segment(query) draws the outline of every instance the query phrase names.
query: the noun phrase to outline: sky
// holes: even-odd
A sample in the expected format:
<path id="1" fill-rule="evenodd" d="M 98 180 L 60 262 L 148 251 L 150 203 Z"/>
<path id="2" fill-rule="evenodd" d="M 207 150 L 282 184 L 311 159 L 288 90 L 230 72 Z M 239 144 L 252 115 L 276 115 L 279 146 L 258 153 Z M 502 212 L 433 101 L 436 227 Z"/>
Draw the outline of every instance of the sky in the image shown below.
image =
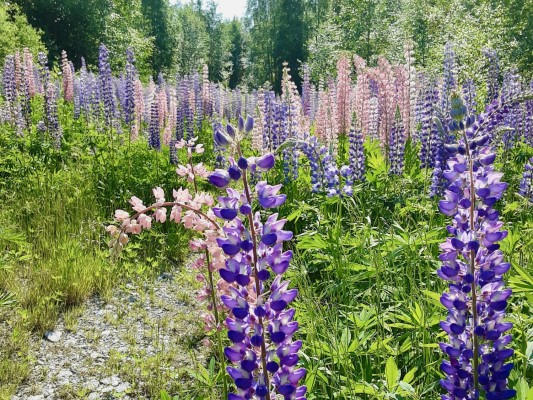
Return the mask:
<path id="1" fill-rule="evenodd" d="M 235 17 L 243 17 L 245 13 L 246 9 L 246 0 L 214 0 L 218 5 L 218 11 L 222 14 L 224 19 L 232 19 Z M 169 0 L 173 4 L 177 3 L 177 0 Z M 182 4 L 186 2 L 182 2 Z"/>

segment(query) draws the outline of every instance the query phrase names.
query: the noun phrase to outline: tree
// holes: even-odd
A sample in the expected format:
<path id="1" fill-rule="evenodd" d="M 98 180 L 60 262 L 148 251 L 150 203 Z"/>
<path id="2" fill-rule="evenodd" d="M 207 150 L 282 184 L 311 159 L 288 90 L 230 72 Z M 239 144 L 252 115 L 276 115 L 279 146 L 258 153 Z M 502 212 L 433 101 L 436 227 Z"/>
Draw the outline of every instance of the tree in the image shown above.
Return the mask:
<path id="1" fill-rule="evenodd" d="M 245 72 L 243 58 L 244 60 L 244 35 L 242 23 L 239 20 L 235 19 L 229 23 L 227 28 L 228 32 L 227 34 L 229 38 L 231 48 L 230 52 L 231 72 L 229 79 L 229 87 L 233 89 L 243 82 Z"/>
<path id="2" fill-rule="evenodd" d="M 9 6 L 4 3 L 0 3 L 0 60 L 4 60 L 5 56 L 23 48 L 28 47 L 34 53 L 40 51 L 44 51 L 44 46 L 41 40 L 41 32 L 29 25 L 25 16 L 21 14 L 19 8 L 13 5 Z"/>
<path id="3" fill-rule="evenodd" d="M 142 11 L 147 29 L 148 34 L 154 38 L 154 50 L 152 56 L 152 68 L 155 74 L 163 70 L 167 71 L 172 70 L 174 57 L 176 50 L 177 39 L 172 27 L 172 21 L 170 7 L 168 0 L 142 0 Z"/>

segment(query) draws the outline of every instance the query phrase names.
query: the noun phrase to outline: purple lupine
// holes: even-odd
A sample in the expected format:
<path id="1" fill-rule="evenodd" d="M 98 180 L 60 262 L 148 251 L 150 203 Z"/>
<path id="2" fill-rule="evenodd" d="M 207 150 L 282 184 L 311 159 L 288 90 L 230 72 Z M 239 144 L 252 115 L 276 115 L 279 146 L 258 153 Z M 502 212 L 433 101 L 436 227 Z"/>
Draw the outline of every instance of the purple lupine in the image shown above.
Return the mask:
<path id="1" fill-rule="evenodd" d="M 135 119 L 135 81 L 136 77 L 135 60 L 133 49 L 129 46 L 126 51 L 126 70 L 125 83 L 124 118 L 124 122 L 131 127 Z"/>
<path id="2" fill-rule="evenodd" d="M 17 95 L 15 75 L 15 60 L 13 55 L 6 55 L 5 60 L 2 79 L 3 79 L 3 84 L 4 94 L 9 112 L 9 118 L 11 122 L 14 122 L 15 106 Z"/>
<path id="3" fill-rule="evenodd" d="M 405 130 L 399 108 L 397 108 L 393 125 L 390 134 L 388 154 L 389 162 L 389 170 L 391 174 L 400 175 L 403 173 L 404 161 L 404 152 L 406 139 L 405 134 Z"/>
<path id="4" fill-rule="evenodd" d="M 470 113 L 473 114 L 476 112 L 477 105 L 476 98 L 477 93 L 475 84 L 473 79 L 468 79 L 463 85 L 462 89 L 462 93 L 465 104 Z"/>
<path id="5" fill-rule="evenodd" d="M 437 273 L 443 279 L 449 282 L 449 289 L 441 296 L 441 302 L 448 310 L 448 318 L 439 325 L 448 335 L 450 343 L 441 343 L 440 347 L 449 359 L 442 362 L 441 369 L 447 377 L 440 382 L 448 394 L 442 396 L 442 400 L 454 400 L 458 399 L 477 400 L 483 390 L 488 400 L 509 399 L 515 396 L 516 391 L 507 388 L 507 379 L 514 364 L 504 361 L 513 355 L 513 350 L 507 347 L 512 337 L 506 333 L 513 325 L 504 321 L 506 307 L 511 290 L 504 287 L 503 276 L 510 268 L 510 264 L 503 261 L 503 255 L 497 243 L 507 236 L 507 232 L 502 230 L 503 222 L 499 221 L 499 213 L 492 207 L 502 196 L 508 184 L 499 181 L 504 174 L 495 172 L 492 165 L 496 156 L 490 148 L 488 135 L 479 135 L 479 130 L 472 125 L 472 117 L 466 117 L 466 108 L 459 97 L 452 98 L 452 109 L 458 110 L 453 116 L 464 136 L 457 145 L 446 146 L 452 156 L 443 175 L 450 182 L 444 198 L 439 204 L 439 209 L 446 215 L 454 218 L 448 230 L 451 235 L 441 246 L 442 252 L 439 258 L 442 264 Z"/>
<path id="6" fill-rule="evenodd" d="M 520 184 L 518 193 L 523 197 L 533 202 L 533 157 L 524 165 L 524 170 Z"/>
<path id="7" fill-rule="evenodd" d="M 44 93 L 44 111 L 47 130 L 54 141 L 54 145 L 56 148 L 60 148 L 63 134 L 59 121 L 57 111 L 57 92 L 50 80 L 50 75 L 47 64 L 48 62 L 47 56 L 43 52 L 39 52 L 38 57 Z"/>
<path id="8" fill-rule="evenodd" d="M 365 177 L 365 157 L 363 143 L 363 137 L 361 128 L 355 128 L 352 126 L 349 132 L 348 138 L 349 140 L 349 162 L 352 174 L 352 179 L 359 181 L 364 181 Z"/>
<path id="9" fill-rule="evenodd" d="M 272 131 L 274 123 L 274 110 L 275 96 L 274 92 L 268 90 L 264 90 L 263 93 L 263 148 L 273 151 L 273 135 Z"/>
<path id="10" fill-rule="evenodd" d="M 529 100 L 525 102 L 525 108 L 524 115 L 525 113 L 524 135 L 524 140 L 528 145 L 533 146 L 533 100 Z M 533 93 L 533 78 L 530 82 L 529 89 L 530 93 Z"/>
<path id="11" fill-rule="evenodd" d="M 495 100 L 499 97 L 500 91 L 499 76 L 500 72 L 499 61 L 497 55 L 495 51 L 491 49 L 484 49 L 483 53 L 487 57 L 489 64 L 488 72 L 487 77 L 487 102 L 489 103 Z"/>
<path id="12" fill-rule="evenodd" d="M 516 142 L 520 140 L 520 135 L 522 134 L 523 120 L 522 104 L 517 103 L 510 105 L 502 122 L 504 126 L 511 128 L 505 132 L 503 136 L 503 143 L 506 149 L 507 148 L 513 147 Z M 516 70 L 512 69 L 505 72 L 500 98 L 500 102 L 503 103 L 520 95 L 522 91 L 521 87 L 520 78 Z"/>
<path id="13" fill-rule="evenodd" d="M 327 152 L 327 150 L 319 141 L 316 136 L 305 135 L 301 143 L 299 143 L 299 149 L 306 157 L 309 162 L 311 183 L 312 187 L 311 188 L 312 192 L 317 193 L 323 190 L 325 186 L 324 177 L 324 173 L 321 161 L 321 156 Z"/>
<path id="14" fill-rule="evenodd" d="M 260 213 L 252 213 L 253 202 L 266 210 L 279 207 L 286 201 L 286 196 L 278 193 L 282 185 L 270 186 L 263 180 L 255 186 L 254 198 L 248 181 L 248 173 L 253 164 L 264 171 L 274 167 L 274 157 L 271 153 L 258 158 L 245 159 L 237 142 L 239 159 L 237 163 L 230 159 L 230 170 L 216 170 L 208 179 L 219 188 L 227 187 L 232 180 L 242 180 L 244 187 L 243 192 L 228 188 L 227 195 L 218 197 L 218 206 L 212 209 L 217 217 L 231 222 L 224 227 L 225 236 L 218 239 L 218 243 L 226 257 L 226 268 L 220 269 L 220 275 L 229 285 L 229 294 L 221 296 L 221 301 L 232 311 L 226 321 L 228 336 L 232 344 L 225 348 L 224 354 L 234 366 L 227 367 L 227 372 L 235 382 L 236 392 L 229 395 L 228 400 L 242 400 L 247 399 L 272 400 L 281 395 L 286 399 L 305 400 L 306 386 L 298 386 L 298 381 L 305 376 L 305 369 L 297 368 L 298 352 L 302 345 L 301 341 L 294 341 L 293 337 L 299 325 L 294 319 L 295 310 L 286 308 L 294 299 L 299 291 L 288 288 L 289 282 L 281 279 L 288 268 L 292 257 L 292 251 L 283 251 L 283 242 L 292 239 L 292 232 L 283 230 L 286 220 L 278 220 L 278 214 L 272 214 L 262 223 Z M 274 279 L 267 291 L 268 280 L 273 274 Z"/>
<path id="15" fill-rule="evenodd" d="M 443 75 L 443 79 L 441 91 L 441 95 L 440 104 L 441 112 L 446 113 L 449 111 L 450 103 L 450 94 L 455 90 L 457 81 L 457 73 L 456 68 L 455 53 L 452 47 L 452 44 L 448 42 L 445 46 L 444 54 Z"/>
<path id="16" fill-rule="evenodd" d="M 148 143 L 150 148 L 155 149 L 159 151 L 161 147 L 160 142 L 160 133 L 159 114 L 157 96 L 154 96 L 154 99 L 152 100 L 151 107 L 150 119 L 149 128 L 149 136 Z"/>
<path id="17" fill-rule="evenodd" d="M 421 146 L 419 155 L 422 169 L 423 167 L 434 168 L 436 163 L 436 158 L 438 150 L 438 144 L 441 140 L 438 134 L 437 128 L 434 125 L 434 120 L 436 104 L 438 99 L 438 91 L 434 82 L 428 82 L 425 89 L 424 101 L 422 109 L 421 124 L 419 138 Z"/>
<path id="18" fill-rule="evenodd" d="M 109 61 L 109 54 L 107 48 L 104 44 L 101 44 L 99 48 L 99 58 L 98 62 L 99 70 L 99 87 L 104 106 L 104 113 L 106 126 L 111 127 L 113 124 L 113 119 L 115 115 L 115 102 L 113 90 L 112 73 Z"/>
<path id="19" fill-rule="evenodd" d="M 201 82 L 200 81 L 200 77 L 198 73 L 193 74 L 193 80 L 192 82 L 195 102 L 194 107 L 194 119 L 196 128 L 199 132 L 201 129 L 204 116 L 203 103 Z"/>
<path id="20" fill-rule="evenodd" d="M 310 73 L 308 65 L 304 63 L 303 68 L 303 72 L 302 95 L 302 109 L 305 116 L 309 118 L 311 117 L 311 90 Z"/>

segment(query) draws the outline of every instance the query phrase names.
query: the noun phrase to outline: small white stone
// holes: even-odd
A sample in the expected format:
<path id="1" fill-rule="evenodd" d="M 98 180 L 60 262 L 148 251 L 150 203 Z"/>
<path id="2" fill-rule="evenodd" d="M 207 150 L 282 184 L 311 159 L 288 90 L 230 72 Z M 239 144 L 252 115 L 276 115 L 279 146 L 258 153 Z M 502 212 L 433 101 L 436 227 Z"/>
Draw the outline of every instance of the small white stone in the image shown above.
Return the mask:
<path id="1" fill-rule="evenodd" d="M 55 343 L 59 341 L 62 335 L 62 332 L 60 331 L 46 331 L 44 335 L 44 338 L 49 341 Z"/>
<path id="2" fill-rule="evenodd" d="M 124 382 L 117 386 L 114 390 L 118 393 L 122 393 L 126 391 L 126 390 L 130 388 L 130 384 L 126 382 Z"/>

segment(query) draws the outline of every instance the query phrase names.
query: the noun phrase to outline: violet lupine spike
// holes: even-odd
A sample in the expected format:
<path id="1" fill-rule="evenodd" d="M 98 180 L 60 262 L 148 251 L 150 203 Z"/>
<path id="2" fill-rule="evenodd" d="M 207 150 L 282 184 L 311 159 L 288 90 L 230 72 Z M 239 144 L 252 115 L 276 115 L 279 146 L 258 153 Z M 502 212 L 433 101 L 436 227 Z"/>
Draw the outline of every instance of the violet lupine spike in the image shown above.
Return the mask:
<path id="1" fill-rule="evenodd" d="M 111 68 L 109 62 L 109 54 L 107 48 L 104 44 L 101 44 L 99 48 L 99 58 L 98 62 L 99 70 L 100 93 L 104 104 L 104 111 L 106 126 L 111 127 L 113 123 L 113 119 L 115 114 L 115 102 L 113 90 L 112 75 Z"/>
<path id="2" fill-rule="evenodd" d="M 304 63 L 303 68 L 303 72 L 302 95 L 302 106 L 303 114 L 307 117 L 311 119 L 311 110 L 312 106 L 311 101 L 311 90 L 310 73 L 308 65 Z"/>
<path id="3" fill-rule="evenodd" d="M 449 159 L 444 176 L 450 183 L 444 198 L 439 204 L 439 209 L 446 215 L 454 218 L 448 229 L 451 235 L 441 246 L 442 252 L 440 258 L 442 265 L 437 272 L 440 277 L 449 282 L 449 289 L 441 296 L 441 302 L 448 310 L 448 318 L 439 325 L 449 336 L 449 343 L 441 343 L 440 347 L 449 359 L 442 362 L 441 369 L 447 377 L 440 382 L 448 394 L 442 396 L 442 400 L 454 400 L 458 399 L 475 400 L 484 392 L 488 400 L 511 399 L 517 392 L 508 388 L 508 376 L 514 364 L 505 361 L 514 354 L 508 346 L 512 336 L 506 333 L 513 325 L 503 320 L 511 290 L 504 287 L 503 276 L 510 268 L 510 264 L 503 261 L 503 256 L 498 243 L 507 236 L 494 205 L 502 196 L 508 184 L 499 181 L 504 174 L 495 172 L 492 165 L 496 157 L 490 148 L 488 135 L 479 135 L 472 122 L 472 118 L 459 111 L 453 115 L 454 121 L 463 122 L 461 130 L 464 134 L 458 144 L 446 147 L 454 157 Z M 452 103 L 461 103 L 460 98 L 452 99 Z"/>
<path id="4" fill-rule="evenodd" d="M 419 155 L 422 167 L 434 168 L 436 163 L 436 158 L 438 150 L 438 145 L 441 141 L 436 127 L 433 121 L 438 98 L 438 91 L 435 84 L 433 82 L 429 82 L 426 87 L 425 91 L 423 108 L 422 109 L 421 124 L 419 136 L 421 146 Z"/>
<path id="5" fill-rule="evenodd" d="M 125 87 L 124 116 L 124 122 L 128 125 L 132 125 L 135 119 L 135 81 L 136 77 L 135 60 L 133 49 L 129 46 L 126 51 L 126 70 L 125 83 Z"/>
<path id="6" fill-rule="evenodd" d="M 229 294 L 221 297 L 222 302 L 232 311 L 226 322 L 231 345 L 225 348 L 225 355 L 233 365 L 226 370 L 235 383 L 236 389 L 227 399 L 232 400 L 256 399 L 261 400 L 275 400 L 280 394 L 286 399 L 305 400 L 306 386 L 298 386 L 298 381 L 305 376 L 305 369 L 297 367 L 299 350 L 302 343 L 292 339 L 299 325 L 294 319 L 295 310 L 286 308 L 295 298 L 299 291 L 288 288 L 289 282 L 282 280 L 282 274 L 288 269 L 292 256 L 292 251 L 283 251 L 283 242 L 292 239 L 292 232 L 283 230 L 286 220 L 278 220 L 278 214 L 271 214 L 263 223 L 260 212 L 252 214 L 252 201 L 256 200 L 260 207 L 266 210 L 279 207 L 285 202 L 286 196 L 278 193 L 282 185 L 272 186 L 263 181 L 256 185 L 253 199 L 246 175 L 253 165 L 265 170 L 273 168 L 275 159 L 271 153 L 261 157 L 246 159 L 241 155 L 237 164 L 232 159 L 229 170 L 217 170 L 208 179 L 219 188 L 225 187 L 233 180 L 243 179 L 244 191 L 227 188 L 227 196 L 218 197 L 218 206 L 212 209 L 216 216 L 229 222 L 224 228 L 225 236 L 216 239 L 226 257 L 226 267 L 220 270 L 220 275 L 229 285 Z M 273 274 L 275 278 L 267 290 L 267 282 Z"/>
<path id="7" fill-rule="evenodd" d="M 5 59 L 2 80 L 3 78 L 3 83 L 4 95 L 7 102 L 9 118 L 10 122 L 14 122 L 14 116 L 15 104 L 17 96 L 16 82 L 15 77 L 15 60 L 13 55 L 8 55 Z"/>
<path id="8" fill-rule="evenodd" d="M 353 180 L 360 181 L 364 181 L 365 177 L 365 159 L 363 143 L 363 137 L 361 128 L 357 128 L 357 129 L 352 126 L 349 133 L 349 161 Z"/>
<path id="9" fill-rule="evenodd" d="M 151 111 L 149 129 L 149 138 L 148 143 L 150 148 L 155 149 L 159 151 L 161 147 L 160 142 L 160 134 L 159 115 L 158 102 L 155 96 L 151 104 Z"/>
<path id="10" fill-rule="evenodd" d="M 520 184 L 518 193 L 525 198 L 533 202 L 533 157 L 524 165 L 524 170 Z"/>
<path id="11" fill-rule="evenodd" d="M 390 169 L 390 173 L 396 175 L 400 175 L 403 173 L 404 161 L 404 154 L 406 138 L 405 137 L 405 130 L 401 115 L 398 107 L 395 117 L 393 125 L 391 129 L 389 147 L 388 152 Z"/>
<path id="12" fill-rule="evenodd" d="M 495 51 L 491 49 L 485 49 L 483 52 L 487 58 L 489 63 L 487 78 L 487 102 L 489 103 L 495 100 L 499 97 L 500 93 L 500 89 L 499 78 L 500 70 L 499 61 L 497 55 Z"/>
<path id="13" fill-rule="evenodd" d="M 477 106 L 476 97 L 477 96 L 476 87 L 473 79 L 469 79 L 463 84 L 462 93 L 463 97 L 468 110 L 470 114 L 475 114 Z"/>
<path id="14" fill-rule="evenodd" d="M 457 81 L 457 73 L 456 68 L 455 53 L 452 47 L 451 43 L 446 43 L 444 53 L 443 76 L 440 104 L 441 111 L 446 114 L 449 110 L 449 105 L 450 107 L 449 99 L 451 92 L 455 89 Z"/>

